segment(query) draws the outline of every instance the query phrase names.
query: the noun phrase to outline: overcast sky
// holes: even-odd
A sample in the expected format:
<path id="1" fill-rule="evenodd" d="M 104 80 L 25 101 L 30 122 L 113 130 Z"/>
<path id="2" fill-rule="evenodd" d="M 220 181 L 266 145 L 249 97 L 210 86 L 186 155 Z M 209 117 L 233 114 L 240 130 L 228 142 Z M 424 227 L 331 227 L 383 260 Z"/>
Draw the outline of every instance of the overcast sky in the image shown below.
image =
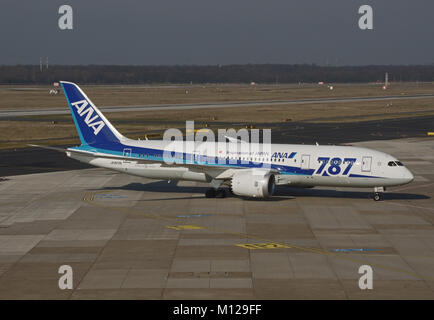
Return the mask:
<path id="1" fill-rule="evenodd" d="M 133 64 L 144 65 L 179 64 L 214 64 L 277 63 L 309 63 L 337 65 L 394 64 L 434 64 L 434 0 L 213 0 L 68 0 L 0 0 L 0 64 L 39 64 L 39 56 L 48 57 L 51 64 Z M 374 29 L 361 31 L 358 26 L 358 8 L 365 4 L 372 5 L 374 12 Z M 58 26 L 58 10 L 61 4 L 70 4 L 73 9 L 73 30 L 61 31 Z"/>

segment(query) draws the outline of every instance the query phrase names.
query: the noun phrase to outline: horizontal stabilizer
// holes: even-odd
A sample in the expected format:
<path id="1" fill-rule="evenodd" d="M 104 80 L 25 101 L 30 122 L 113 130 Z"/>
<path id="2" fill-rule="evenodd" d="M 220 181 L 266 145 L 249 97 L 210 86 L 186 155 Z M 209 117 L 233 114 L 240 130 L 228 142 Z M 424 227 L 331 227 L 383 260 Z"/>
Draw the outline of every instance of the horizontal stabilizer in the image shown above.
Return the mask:
<path id="1" fill-rule="evenodd" d="M 28 146 L 40 148 L 45 149 L 57 151 L 62 152 L 66 152 L 67 150 L 67 149 L 55 147 L 45 146 L 40 145 L 28 144 Z"/>

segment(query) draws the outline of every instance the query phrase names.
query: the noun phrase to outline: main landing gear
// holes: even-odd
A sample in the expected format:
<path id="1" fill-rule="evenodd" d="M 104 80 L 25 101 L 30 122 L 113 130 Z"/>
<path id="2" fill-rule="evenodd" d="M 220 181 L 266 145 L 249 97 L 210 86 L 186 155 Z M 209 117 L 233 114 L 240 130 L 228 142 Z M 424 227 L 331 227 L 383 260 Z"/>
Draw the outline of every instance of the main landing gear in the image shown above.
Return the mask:
<path id="1" fill-rule="evenodd" d="M 205 193 L 206 198 L 224 198 L 226 197 L 226 193 L 225 189 L 219 188 L 218 189 L 210 188 L 211 189 L 207 189 Z"/>
<path id="2" fill-rule="evenodd" d="M 375 187 L 374 190 L 374 194 L 373 199 L 376 201 L 382 201 L 383 199 L 383 193 L 385 190 L 385 188 L 383 187 Z"/>

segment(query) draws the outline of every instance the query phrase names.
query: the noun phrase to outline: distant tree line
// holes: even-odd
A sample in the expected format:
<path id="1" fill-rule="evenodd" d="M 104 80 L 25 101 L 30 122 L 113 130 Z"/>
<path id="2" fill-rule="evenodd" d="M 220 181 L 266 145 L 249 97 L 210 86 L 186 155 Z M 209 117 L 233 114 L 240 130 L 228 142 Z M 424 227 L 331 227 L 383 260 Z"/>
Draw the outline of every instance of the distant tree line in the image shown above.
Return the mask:
<path id="1" fill-rule="evenodd" d="M 299 65 L 264 64 L 248 64 L 244 65 L 210 65 L 206 66 L 188 65 L 157 66 L 109 65 L 83 65 L 69 66 L 65 65 L 43 66 L 41 71 L 39 65 L 28 65 L 0 66 L 0 84 L 48 84 L 60 80 L 66 80 L 80 83 L 97 84 L 140 84 L 163 83 L 246 83 L 254 82 L 259 83 L 315 83 L 321 81 L 328 83 L 369 82 L 383 81 L 385 73 L 389 72 L 389 81 L 434 81 L 434 65 L 384 66 L 322 66 L 305 64 Z"/>

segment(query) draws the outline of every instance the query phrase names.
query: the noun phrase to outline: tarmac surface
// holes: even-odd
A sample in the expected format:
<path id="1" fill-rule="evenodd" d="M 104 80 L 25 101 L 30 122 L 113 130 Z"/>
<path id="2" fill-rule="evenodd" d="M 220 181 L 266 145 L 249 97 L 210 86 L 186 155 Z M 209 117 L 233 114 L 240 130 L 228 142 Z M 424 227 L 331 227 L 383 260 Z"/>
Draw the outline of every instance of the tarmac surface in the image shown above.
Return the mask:
<path id="1" fill-rule="evenodd" d="M 352 144 L 378 149 L 398 157 L 415 174 L 415 181 L 406 186 L 390 188 L 381 202 L 370 200 L 372 190 L 328 188 L 298 189 L 280 187 L 273 198 L 266 200 L 248 200 L 236 197 L 221 199 L 204 198 L 205 185 L 191 182 L 170 183 L 145 179 L 100 169 L 90 169 L 11 176 L 0 182 L 0 299 L 111 299 L 115 298 L 144 299 L 434 299 L 434 138 L 424 137 L 360 142 Z M 61 275 L 58 271 L 61 265 L 71 265 L 73 272 L 73 290 L 60 290 L 57 284 Z M 373 267 L 373 290 L 361 290 L 358 286 L 360 275 L 358 271 L 361 264 Z"/>

